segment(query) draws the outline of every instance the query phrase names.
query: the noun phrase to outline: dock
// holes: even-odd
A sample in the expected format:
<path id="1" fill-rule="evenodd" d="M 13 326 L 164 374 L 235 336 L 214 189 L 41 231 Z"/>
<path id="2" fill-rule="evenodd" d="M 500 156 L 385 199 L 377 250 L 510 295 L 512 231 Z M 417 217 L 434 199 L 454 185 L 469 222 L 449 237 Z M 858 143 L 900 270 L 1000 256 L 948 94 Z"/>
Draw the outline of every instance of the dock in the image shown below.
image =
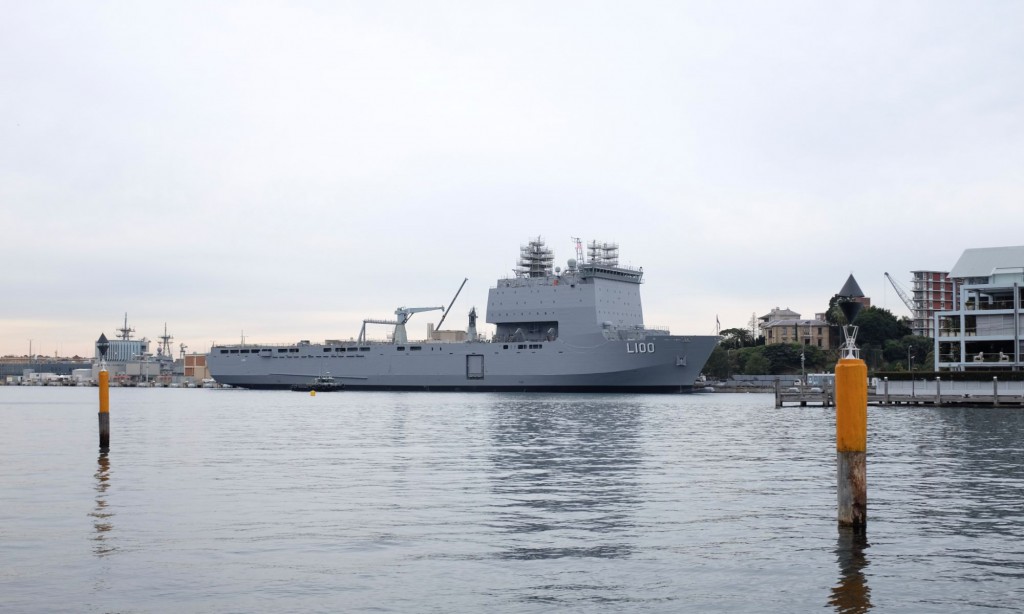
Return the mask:
<path id="1" fill-rule="evenodd" d="M 1024 408 L 1024 381 L 1000 381 L 995 378 L 990 382 L 944 381 L 938 378 L 912 381 L 898 381 L 878 380 L 869 386 L 868 404 L 872 406 L 890 407 L 899 406 L 939 406 Z M 780 408 L 788 405 L 829 407 L 835 404 L 833 390 L 828 386 L 819 387 L 795 383 L 788 386 L 776 380 L 774 388 L 775 407 Z"/>
<path id="2" fill-rule="evenodd" d="M 829 386 L 822 387 L 796 383 L 791 386 L 784 386 L 776 379 L 774 388 L 775 402 L 775 407 L 780 408 L 788 405 L 829 407 L 835 405 L 833 389 Z"/>
<path id="3" fill-rule="evenodd" d="M 1024 407 L 1024 381 L 1001 381 L 997 376 L 989 380 L 955 381 L 937 376 L 906 381 L 891 381 L 886 378 L 879 380 L 869 389 L 868 401 L 870 405 L 883 406 L 917 405 L 942 406 L 957 406 Z"/>

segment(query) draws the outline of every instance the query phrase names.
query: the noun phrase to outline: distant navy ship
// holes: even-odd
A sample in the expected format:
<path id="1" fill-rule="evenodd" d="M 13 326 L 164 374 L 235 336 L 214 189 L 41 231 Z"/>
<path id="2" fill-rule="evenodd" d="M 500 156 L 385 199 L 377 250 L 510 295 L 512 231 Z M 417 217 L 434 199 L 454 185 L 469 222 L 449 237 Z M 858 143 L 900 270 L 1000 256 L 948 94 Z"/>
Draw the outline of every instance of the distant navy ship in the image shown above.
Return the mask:
<path id="1" fill-rule="evenodd" d="M 640 296 L 643 270 L 619 265 L 617 244 L 588 242 L 586 258 L 580 240 L 576 241 L 576 257 L 568 260 L 565 270 L 553 266 L 554 254 L 539 237 L 522 246 L 514 276 L 500 280 L 489 290 L 486 321 L 497 328 L 489 341 L 476 334 L 476 311 L 470 310 L 467 330 L 454 341 L 441 339 L 441 331 L 427 330 L 432 339 L 409 342 L 405 325 L 415 313 L 437 310 L 445 311 L 443 307 L 397 308 L 395 320 L 366 319 L 356 341 L 329 340 L 319 344 L 304 341 L 291 345 L 214 345 L 206 359 L 211 375 L 220 384 L 257 389 L 285 389 L 306 383 L 327 371 L 346 390 L 646 392 L 689 392 L 718 340 L 717 336 L 675 336 L 665 329 L 645 327 Z M 367 341 L 366 324 L 386 324 L 394 327 L 390 342 Z"/>

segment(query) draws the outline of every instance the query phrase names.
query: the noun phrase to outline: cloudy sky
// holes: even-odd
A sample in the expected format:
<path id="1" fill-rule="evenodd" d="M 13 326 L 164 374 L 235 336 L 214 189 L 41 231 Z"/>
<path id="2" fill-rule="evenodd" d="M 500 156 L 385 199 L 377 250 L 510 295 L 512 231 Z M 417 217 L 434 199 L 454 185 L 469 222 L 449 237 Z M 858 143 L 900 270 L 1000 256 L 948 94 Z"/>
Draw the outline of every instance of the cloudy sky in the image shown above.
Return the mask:
<path id="1" fill-rule="evenodd" d="M 644 267 L 646 322 L 693 335 L 739 325 L 780 305 L 808 315 L 823 309 L 851 272 L 876 305 L 907 313 L 883 275 L 887 270 L 908 287 L 912 269 L 950 269 L 965 248 L 1024 244 L 1024 36 L 1024 2 L 478 2 L 299 1 L 281 2 L 1 2 L 0 52 L 0 354 L 57 353 L 89 355 L 100 332 L 112 336 L 126 314 L 139 336 L 156 337 L 166 325 L 178 344 L 204 352 L 213 341 L 281 342 L 355 336 L 364 317 L 392 317 L 395 307 L 446 305 L 464 278 L 470 278 L 445 327 L 463 327 L 469 307 L 485 308 L 487 289 L 512 270 L 521 243 L 542 235 L 562 263 L 573 255 L 571 236 L 619 242 L 623 263 Z M 418 337 L 439 314 L 420 314 L 409 324 Z"/>

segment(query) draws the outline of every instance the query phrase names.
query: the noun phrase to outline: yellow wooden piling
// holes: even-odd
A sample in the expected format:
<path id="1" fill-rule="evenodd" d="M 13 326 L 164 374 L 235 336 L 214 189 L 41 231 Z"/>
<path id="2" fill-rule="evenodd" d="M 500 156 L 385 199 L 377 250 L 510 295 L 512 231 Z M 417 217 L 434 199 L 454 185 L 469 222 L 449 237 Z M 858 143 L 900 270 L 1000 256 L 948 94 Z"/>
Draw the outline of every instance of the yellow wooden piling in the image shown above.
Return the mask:
<path id="1" fill-rule="evenodd" d="M 102 369 L 99 373 L 99 437 L 101 450 L 105 450 L 109 448 L 110 431 L 109 422 L 109 374 L 106 369 Z"/>
<path id="2" fill-rule="evenodd" d="M 867 403 L 867 367 L 862 360 L 855 358 L 842 358 L 837 365 L 835 375 L 837 475 L 838 520 L 841 525 L 864 526 L 867 518 L 866 467 Z"/>

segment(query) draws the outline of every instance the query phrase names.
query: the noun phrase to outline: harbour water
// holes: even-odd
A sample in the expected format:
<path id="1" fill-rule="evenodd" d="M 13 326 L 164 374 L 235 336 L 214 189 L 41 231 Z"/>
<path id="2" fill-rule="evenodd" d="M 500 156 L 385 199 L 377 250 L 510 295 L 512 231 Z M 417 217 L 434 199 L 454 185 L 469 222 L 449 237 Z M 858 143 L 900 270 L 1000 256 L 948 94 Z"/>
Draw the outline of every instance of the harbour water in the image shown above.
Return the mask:
<path id="1" fill-rule="evenodd" d="M 5 440 L 0 450 L 0 607 L 5 612 L 596 612 L 1019 611 L 1024 595 L 1024 411 L 1017 409 L 910 407 L 869 409 L 868 470 L 869 522 L 866 537 L 840 532 L 836 525 L 834 408 L 774 406 L 771 394 L 634 395 L 359 393 L 308 394 L 235 390 L 111 389 L 111 451 L 101 455 L 97 448 L 96 388 L 0 387 Z"/>

